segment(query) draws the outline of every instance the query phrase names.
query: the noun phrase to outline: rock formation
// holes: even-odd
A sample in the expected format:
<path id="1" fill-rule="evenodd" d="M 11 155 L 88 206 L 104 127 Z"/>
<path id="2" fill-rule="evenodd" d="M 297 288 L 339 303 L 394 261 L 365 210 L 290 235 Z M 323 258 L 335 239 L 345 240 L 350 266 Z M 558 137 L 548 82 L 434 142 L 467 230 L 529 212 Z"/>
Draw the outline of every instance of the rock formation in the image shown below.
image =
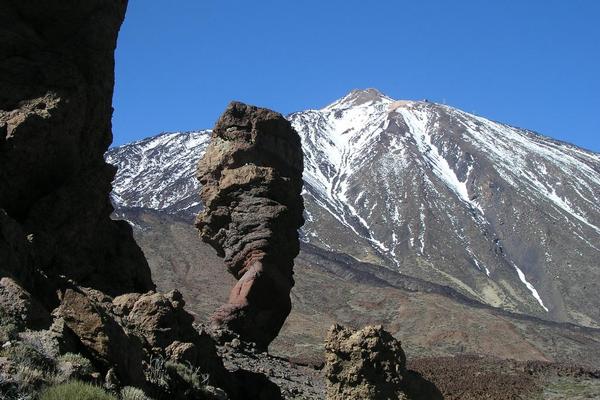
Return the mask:
<path id="1" fill-rule="evenodd" d="M 325 373 L 327 388 L 326 396 L 327 400 L 342 400 L 346 399 L 367 400 L 398 400 L 402 399 L 421 400 L 441 400 L 442 396 L 437 387 L 418 373 L 406 368 L 406 357 L 399 341 L 394 338 L 391 334 L 383 329 L 381 325 L 369 326 L 357 331 L 335 324 L 330 329 L 327 336 L 325 346 Z"/>
<path id="2" fill-rule="evenodd" d="M 114 75 L 114 49 L 127 4 L 125 0 L 50 1 L 0 0 L 0 202 L 0 344 L 15 357 L 0 357 L 0 397 L 28 387 L 17 380 L 19 373 L 28 367 L 41 381 L 34 386 L 51 384 L 59 379 L 58 360 L 68 352 L 90 364 L 96 380 L 106 376 L 106 386 L 135 385 L 158 397 L 183 398 L 216 398 L 203 390 L 209 384 L 232 390 L 230 398 L 241 398 L 217 354 L 212 338 L 194 329 L 192 316 L 183 310 L 184 301 L 178 292 L 156 293 L 144 255 L 133 239 L 131 227 L 125 222 L 111 220 L 112 207 L 108 198 L 116 168 L 105 163 L 103 156 L 112 140 L 111 122 Z M 45 362 L 39 366 L 22 353 L 29 352 Z"/>
<path id="3" fill-rule="evenodd" d="M 407 399 L 403 387 L 406 386 L 404 379 L 406 372 L 406 358 L 399 342 L 380 326 L 368 326 L 358 331 L 354 331 L 336 324 L 330 328 L 326 341 L 326 361 L 325 372 L 327 380 L 327 400 L 364 399 Z"/>
<path id="4" fill-rule="evenodd" d="M 104 162 L 103 155 L 112 140 L 111 130 L 112 98 L 114 79 L 114 52 L 117 34 L 125 13 L 126 1 L 106 0 L 45 2 L 0 0 L 0 181 L 0 269 L 18 279 L 31 290 L 53 289 L 56 285 L 45 282 L 33 288 L 35 271 L 39 270 L 51 280 L 63 276 L 85 286 L 93 287 L 111 295 L 135 291 L 142 292 L 154 289 L 147 263 L 141 251 L 134 241 L 128 223 L 110 220 L 112 208 L 108 198 L 115 169 Z"/>
<path id="5" fill-rule="evenodd" d="M 217 310 L 212 318 L 213 325 L 226 327 L 239 334 L 243 339 L 254 342 L 261 348 L 266 348 L 277 335 L 291 309 L 290 291 L 293 286 L 293 261 L 299 250 L 298 230 L 303 224 L 302 176 L 303 158 L 299 136 L 283 116 L 270 110 L 233 102 L 217 122 L 212 134 L 212 140 L 198 167 L 197 175 L 202 185 L 201 194 L 205 209 L 198 217 L 196 225 L 203 240 L 213 246 L 224 260 L 226 267 L 239 281 L 231 291 L 228 303 Z"/>

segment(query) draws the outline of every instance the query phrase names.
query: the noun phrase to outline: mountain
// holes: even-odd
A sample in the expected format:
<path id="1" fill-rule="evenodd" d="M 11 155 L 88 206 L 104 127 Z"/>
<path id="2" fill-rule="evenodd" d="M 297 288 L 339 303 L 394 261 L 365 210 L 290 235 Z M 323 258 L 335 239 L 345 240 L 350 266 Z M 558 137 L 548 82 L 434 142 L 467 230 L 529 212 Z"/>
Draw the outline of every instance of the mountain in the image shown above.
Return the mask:
<path id="1" fill-rule="evenodd" d="M 600 155 L 529 131 L 502 124 L 447 106 L 426 101 L 396 101 L 373 89 L 354 91 L 322 109 L 294 113 L 287 117 L 302 137 L 305 156 L 305 183 L 306 223 L 302 233 L 303 240 L 319 248 L 350 255 L 357 260 L 390 269 L 406 275 L 450 287 L 468 297 L 485 304 L 550 320 L 569 322 L 592 327 L 600 327 L 600 300 L 596 295 L 600 290 Z M 119 167 L 113 190 L 113 201 L 118 211 L 135 207 L 162 211 L 190 221 L 201 207 L 197 197 L 198 185 L 193 177 L 195 165 L 206 147 L 210 131 L 164 134 L 112 149 L 107 153 L 107 160 Z"/>

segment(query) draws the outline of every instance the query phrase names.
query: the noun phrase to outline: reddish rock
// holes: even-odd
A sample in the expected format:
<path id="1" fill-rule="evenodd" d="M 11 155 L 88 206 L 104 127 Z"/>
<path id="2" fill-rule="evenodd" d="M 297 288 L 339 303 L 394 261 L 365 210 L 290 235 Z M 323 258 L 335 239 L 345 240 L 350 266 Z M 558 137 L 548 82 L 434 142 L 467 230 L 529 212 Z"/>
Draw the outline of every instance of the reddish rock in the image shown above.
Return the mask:
<path id="1" fill-rule="evenodd" d="M 196 224 L 202 240 L 213 246 L 224 260 L 226 268 L 239 280 L 230 293 L 229 301 L 215 312 L 212 318 L 213 325 L 223 325 L 237 333 L 245 340 L 254 342 L 264 349 L 276 337 L 291 309 L 290 291 L 293 286 L 293 261 L 299 250 L 298 230 L 303 224 L 303 201 L 301 196 L 302 184 L 303 156 L 299 136 L 283 116 L 270 110 L 233 102 L 219 119 L 213 131 L 212 140 L 198 167 L 197 175 L 202 185 L 201 196 L 206 209 L 198 216 Z"/>

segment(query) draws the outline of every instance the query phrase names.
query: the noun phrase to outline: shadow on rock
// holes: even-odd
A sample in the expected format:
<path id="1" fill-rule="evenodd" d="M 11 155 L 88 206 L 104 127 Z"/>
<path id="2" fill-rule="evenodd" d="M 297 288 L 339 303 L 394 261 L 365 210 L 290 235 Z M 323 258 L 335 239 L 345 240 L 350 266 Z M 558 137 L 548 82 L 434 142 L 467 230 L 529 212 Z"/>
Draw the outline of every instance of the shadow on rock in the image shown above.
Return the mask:
<path id="1" fill-rule="evenodd" d="M 405 377 L 406 385 L 403 390 L 410 400 L 443 400 L 443 395 L 434 383 L 428 380 L 416 371 L 406 370 Z"/>

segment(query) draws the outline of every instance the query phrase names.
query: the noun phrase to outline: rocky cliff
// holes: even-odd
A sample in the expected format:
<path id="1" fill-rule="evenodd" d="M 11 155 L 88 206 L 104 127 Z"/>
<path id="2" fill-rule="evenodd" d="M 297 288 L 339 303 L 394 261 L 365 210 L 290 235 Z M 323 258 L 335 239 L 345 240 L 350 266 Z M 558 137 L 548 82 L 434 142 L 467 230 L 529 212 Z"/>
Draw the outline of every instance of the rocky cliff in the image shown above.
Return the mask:
<path id="1" fill-rule="evenodd" d="M 133 238 L 129 223 L 111 220 L 112 207 L 108 197 L 116 168 L 106 163 L 103 156 L 112 140 L 111 122 L 114 75 L 114 52 L 118 32 L 124 17 L 127 1 L 105 0 L 47 2 L 1 0 L 0 6 L 0 219 L 0 398 L 22 398 L 45 386 L 75 379 L 90 381 L 115 391 L 126 385 L 133 385 L 156 397 L 187 398 L 219 398 L 217 386 L 228 389 L 231 398 L 243 398 L 227 375 L 211 337 L 193 327 L 193 317 L 183 309 L 184 301 L 178 292 L 156 293 L 146 259 Z"/>
<path id="2" fill-rule="evenodd" d="M 277 336 L 291 309 L 290 291 L 293 286 L 293 262 L 299 251 L 298 229 L 303 225 L 303 201 L 301 195 L 302 185 L 303 155 L 299 136 L 283 116 L 269 110 L 233 102 L 219 119 L 212 133 L 212 139 L 198 167 L 197 175 L 202 185 L 201 196 L 206 209 L 198 216 L 196 224 L 203 240 L 213 246 L 223 258 L 227 268 L 238 280 L 230 294 L 228 303 L 219 308 L 212 317 L 213 324 L 225 326 L 264 349 Z"/>
<path id="3" fill-rule="evenodd" d="M 103 156 L 112 140 L 111 131 L 112 98 L 114 79 L 114 52 L 118 30 L 124 17 L 126 2 L 105 0 L 53 2 L 19 1 L 3 0 L 0 4 L 0 117 L 0 198 L 1 240 L 0 255 L 3 273 L 14 276 L 30 289 L 52 289 L 61 285 L 57 280 L 65 278 L 113 295 L 134 291 L 146 291 L 154 288 L 147 263 L 141 251 L 132 238 L 131 229 L 126 223 L 110 220 L 112 208 L 108 198 L 116 168 L 104 163 Z M 33 276 L 38 272 L 47 279 L 35 286 Z"/>

